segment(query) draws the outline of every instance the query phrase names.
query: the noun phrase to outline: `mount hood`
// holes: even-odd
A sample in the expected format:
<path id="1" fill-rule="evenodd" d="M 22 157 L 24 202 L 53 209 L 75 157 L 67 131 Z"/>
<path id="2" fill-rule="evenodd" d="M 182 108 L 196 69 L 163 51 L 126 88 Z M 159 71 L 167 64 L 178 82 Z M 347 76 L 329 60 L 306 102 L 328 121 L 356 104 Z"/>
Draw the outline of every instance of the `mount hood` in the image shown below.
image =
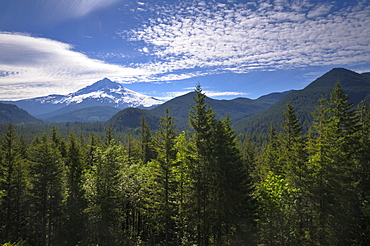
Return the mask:
<path id="1" fill-rule="evenodd" d="M 130 107 L 141 108 L 151 108 L 163 103 L 163 101 L 128 89 L 124 87 L 119 83 L 111 81 L 107 77 L 102 80 L 98 81 L 91 85 L 74 92 L 67 95 L 52 95 L 16 101 L 8 101 L 4 103 L 14 104 L 30 113 L 32 115 L 38 117 L 63 108 L 69 108 L 72 110 L 64 110 L 68 111 L 90 107 L 101 106 L 108 106 L 122 109 Z"/>

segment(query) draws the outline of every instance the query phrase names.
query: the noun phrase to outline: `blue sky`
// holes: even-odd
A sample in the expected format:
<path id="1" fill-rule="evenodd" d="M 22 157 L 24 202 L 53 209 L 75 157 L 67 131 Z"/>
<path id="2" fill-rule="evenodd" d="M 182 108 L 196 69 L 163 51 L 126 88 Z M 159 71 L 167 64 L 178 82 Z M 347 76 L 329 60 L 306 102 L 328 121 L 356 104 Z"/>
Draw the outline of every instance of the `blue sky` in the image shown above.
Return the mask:
<path id="1" fill-rule="evenodd" d="M 0 0 L 0 100 L 15 100 L 53 94 L 68 94 L 106 77 L 124 84 L 128 88 L 161 99 L 168 99 L 191 91 L 199 82 L 208 96 L 219 99 L 229 99 L 237 97 L 255 98 L 272 92 L 303 88 L 315 79 L 335 67 L 344 67 L 361 73 L 370 71 L 370 4 L 368 0 L 349 1 L 287 0 L 142 0 L 138 1 L 130 0 Z"/>

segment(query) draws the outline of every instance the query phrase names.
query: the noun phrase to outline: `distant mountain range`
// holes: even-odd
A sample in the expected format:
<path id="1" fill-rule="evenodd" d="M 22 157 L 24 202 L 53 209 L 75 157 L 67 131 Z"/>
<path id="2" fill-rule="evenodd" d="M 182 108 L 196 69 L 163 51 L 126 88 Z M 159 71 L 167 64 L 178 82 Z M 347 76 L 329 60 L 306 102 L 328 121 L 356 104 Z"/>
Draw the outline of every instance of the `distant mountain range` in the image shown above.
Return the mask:
<path id="1" fill-rule="evenodd" d="M 175 127 L 182 130 L 189 129 L 188 120 L 189 112 L 194 102 L 193 98 L 196 96 L 195 92 L 190 92 L 190 93 L 177 97 L 149 110 L 134 109 L 128 108 L 119 112 L 111 118 L 108 122 L 111 126 L 117 129 L 123 129 L 127 127 L 135 128 L 140 126 L 140 120 L 143 115 L 151 127 L 154 128 L 158 126 L 160 117 L 164 116 L 166 108 L 168 108 L 171 116 L 175 117 Z M 231 100 L 217 100 L 207 97 L 206 102 L 214 111 L 217 118 L 222 118 L 229 116 L 233 122 L 252 116 L 268 108 L 293 91 L 286 91 L 288 92 L 277 93 L 273 93 L 266 95 L 254 100 L 246 98 L 238 98 Z"/>
<path id="2" fill-rule="evenodd" d="M 1 103 L 0 104 L 0 124 L 6 124 L 11 122 L 15 124 L 20 123 L 32 123 L 30 122 L 40 123 L 41 121 L 31 115 L 26 111 L 17 107 L 16 105 Z"/>
<path id="3" fill-rule="evenodd" d="M 157 99 L 128 89 L 117 83 L 106 78 L 91 85 L 81 89 L 76 92 L 65 95 L 52 95 L 41 97 L 16 101 L 7 101 L 2 103 L 13 104 L 25 110 L 35 117 L 48 120 L 69 121 L 70 117 L 65 114 L 67 113 L 83 109 L 90 108 L 92 118 L 91 117 L 79 118 L 77 116 L 77 120 L 86 121 L 91 121 L 85 119 L 95 119 L 93 114 L 99 115 L 103 114 L 102 118 L 98 117 L 100 121 L 109 119 L 112 115 L 118 111 L 111 109 L 107 111 L 107 108 L 101 108 L 102 106 L 106 106 L 118 109 L 122 109 L 130 107 L 143 108 L 149 108 L 163 103 L 163 101 Z M 113 114 L 104 114 L 104 112 L 110 112 Z M 62 118 L 63 114 L 67 118 Z"/>
<path id="4" fill-rule="evenodd" d="M 9 102 L 18 106 L 13 106 L 14 115 L 20 115 L 20 107 L 45 120 L 54 121 L 82 121 L 86 122 L 105 121 L 117 130 L 140 127 L 140 118 L 144 116 L 154 130 L 158 126 L 160 118 L 164 116 L 166 107 L 175 119 L 175 125 L 180 130 L 189 129 L 188 121 L 189 111 L 194 103 L 194 92 L 177 97 L 164 103 L 154 98 L 124 88 L 121 84 L 113 82 L 108 79 L 104 79 L 73 93 L 64 96 L 59 95 Z M 301 90 L 273 93 L 266 95 L 254 100 L 246 98 L 238 98 L 231 100 L 217 100 L 206 97 L 206 103 L 212 107 L 217 117 L 222 118 L 229 116 L 232 120 L 234 129 L 239 132 L 252 133 L 266 133 L 272 123 L 278 127 L 281 123 L 286 105 L 289 101 L 293 105 L 305 129 L 307 129 L 312 120 L 311 114 L 318 105 L 318 100 L 322 98 L 328 98 L 336 83 L 339 82 L 346 93 L 355 105 L 362 101 L 370 102 L 370 73 L 361 74 L 342 68 L 335 68 L 320 77 Z M 10 105 L 4 110 L 4 104 L 0 104 L 0 112 L 5 112 L 6 117 L 0 114 L 0 123 L 11 120 L 11 114 Z M 33 117 L 28 118 L 23 121 L 18 117 L 14 122 L 34 122 L 38 120 Z"/>
<path id="5" fill-rule="evenodd" d="M 255 100 L 244 98 L 237 98 L 233 100 L 215 100 L 207 97 L 206 102 L 212 107 L 217 117 L 222 118 L 228 115 L 231 119 L 233 123 L 233 128 L 239 132 L 248 133 L 266 133 L 273 123 L 277 128 L 281 125 L 285 109 L 288 101 L 294 106 L 296 111 L 305 130 L 307 130 L 313 119 L 311 114 L 319 104 L 319 99 L 324 98 L 329 99 L 330 95 L 334 88 L 336 83 L 340 83 L 345 93 L 349 95 L 351 101 L 355 106 L 362 101 L 370 102 L 370 73 L 365 73 L 361 74 L 342 68 L 334 68 L 301 90 L 295 90 L 279 93 L 274 93 L 263 96 Z M 140 123 L 139 119 L 142 115 L 150 119 L 149 122 L 152 127 L 156 127 L 159 122 L 159 118 L 163 116 L 166 108 L 168 108 L 171 115 L 175 117 L 175 125 L 180 129 L 189 129 L 188 122 L 189 111 L 194 102 L 192 99 L 196 94 L 194 92 L 175 98 L 150 110 L 142 110 L 126 109 L 119 112 L 107 122 L 115 128 L 134 127 L 138 127 Z"/>
<path id="6" fill-rule="evenodd" d="M 266 133 L 273 123 L 276 127 L 280 126 L 282 122 L 284 111 L 288 102 L 293 105 L 305 130 L 307 130 L 313 120 L 312 113 L 319 104 L 319 99 L 329 99 L 330 95 L 334 88 L 336 83 L 339 83 L 344 91 L 349 97 L 351 103 L 358 105 L 362 100 L 370 104 L 370 73 L 364 73 L 360 74 L 353 71 L 342 68 L 334 68 L 317 79 L 301 90 L 294 91 L 284 97 L 269 108 L 261 112 L 250 117 L 239 120 L 233 126 L 238 132 L 253 133 Z"/>

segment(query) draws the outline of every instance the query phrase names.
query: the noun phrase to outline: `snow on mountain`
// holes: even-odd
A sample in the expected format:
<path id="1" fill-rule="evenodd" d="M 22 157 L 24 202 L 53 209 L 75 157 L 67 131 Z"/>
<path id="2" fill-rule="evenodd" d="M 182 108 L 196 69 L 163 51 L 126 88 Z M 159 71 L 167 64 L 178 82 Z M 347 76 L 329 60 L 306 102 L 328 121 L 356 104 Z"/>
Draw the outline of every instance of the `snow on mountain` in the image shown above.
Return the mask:
<path id="1" fill-rule="evenodd" d="M 121 109 L 129 107 L 142 108 L 146 108 L 155 106 L 164 103 L 163 101 L 128 89 L 124 87 L 120 84 L 112 81 L 106 78 L 102 80 L 98 81 L 93 84 L 68 95 L 49 95 L 44 97 L 40 97 L 16 101 L 4 101 L 4 103 L 10 103 L 16 105 L 20 108 L 24 109 L 32 115 L 37 117 L 68 107 L 68 110 L 99 106 L 109 106 Z"/>
<path id="2" fill-rule="evenodd" d="M 164 103 L 163 101 L 128 89 L 124 87 L 120 84 L 112 81 L 107 78 L 103 79 L 91 85 L 81 89 L 76 92 L 64 96 L 58 95 L 50 95 L 46 97 L 37 98 L 36 100 L 43 104 L 64 104 L 62 105 L 79 104 L 85 102 L 90 102 L 94 101 L 103 104 L 109 104 L 117 108 L 136 107 L 150 107 Z"/>

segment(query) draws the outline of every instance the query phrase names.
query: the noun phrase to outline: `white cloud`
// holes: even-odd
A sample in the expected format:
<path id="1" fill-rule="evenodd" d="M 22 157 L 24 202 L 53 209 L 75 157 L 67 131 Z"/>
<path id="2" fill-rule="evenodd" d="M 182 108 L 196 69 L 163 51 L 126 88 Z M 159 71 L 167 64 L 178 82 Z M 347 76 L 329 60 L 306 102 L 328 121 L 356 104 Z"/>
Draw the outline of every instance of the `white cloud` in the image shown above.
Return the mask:
<path id="1" fill-rule="evenodd" d="M 189 70 L 209 69 L 209 73 L 225 71 L 244 72 L 255 70 L 288 69 L 297 67 L 331 65 L 350 65 L 368 62 L 370 55 L 370 40 L 368 36 L 370 29 L 370 6 L 358 2 L 353 6 L 348 6 L 344 8 L 337 7 L 334 2 L 314 5 L 310 0 L 293 0 L 261 1 L 253 6 L 251 3 L 241 4 L 214 4 L 217 2 L 210 0 L 205 4 L 185 1 L 178 2 L 174 5 L 158 6 L 156 12 L 158 16 L 153 17 L 147 25 L 133 31 L 124 37 L 145 42 L 156 58 L 156 62 L 149 64 L 140 64 L 143 68 L 160 73 L 168 73 Z"/>
<path id="2" fill-rule="evenodd" d="M 28 98 L 37 95 L 45 95 L 56 92 L 60 94 L 71 92 L 105 77 L 122 82 L 133 82 L 141 77 L 150 75 L 149 72 L 139 68 L 129 68 L 116 65 L 107 64 L 101 61 L 88 58 L 86 55 L 73 51 L 70 45 L 48 39 L 32 37 L 22 34 L 0 33 L 0 88 L 0 97 L 2 100 L 9 99 Z"/>
<path id="3" fill-rule="evenodd" d="M 42 1 L 37 1 L 34 10 L 36 12 L 44 10 L 43 15 L 40 15 L 40 20 L 43 21 L 58 22 L 76 18 L 80 18 L 100 9 L 103 9 L 121 0 L 78 0 L 80 1 L 72 0 L 44 0 Z"/>

